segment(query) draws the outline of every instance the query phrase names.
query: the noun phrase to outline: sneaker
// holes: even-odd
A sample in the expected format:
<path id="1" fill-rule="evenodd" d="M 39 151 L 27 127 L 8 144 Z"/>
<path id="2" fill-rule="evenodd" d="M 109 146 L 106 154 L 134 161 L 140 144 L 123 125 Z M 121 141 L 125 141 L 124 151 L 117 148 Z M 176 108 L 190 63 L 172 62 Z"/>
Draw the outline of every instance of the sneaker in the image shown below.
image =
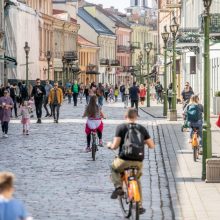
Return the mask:
<path id="1" fill-rule="evenodd" d="M 103 147 L 103 143 L 101 139 L 99 141 L 99 147 Z"/>
<path id="2" fill-rule="evenodd" d="M 58 120 L 56 120 L 56 123 L 58 123 Z"/>
<path id="3" fill-rule="evenodd" d="M 56 123 L 56 119 L 54 119 L 54 123 Z"/>
<path id="4" fill-rule="evenodd" d="M 91 148 L 89 147 L 88 146 L 85 150 L 86 153 L 91 152 Z"/>
<path id="5" fill-rule="evenodd" d="M 49 117 L 51 115 L 47 114 L 46 113 L 45 117 Z"/>
<path id="6" fill-rule="evenodd" d="M 8 135 L 6 134 L 3 135 L 5 136 L 3 137 L 8 138 Z"/>
<path id="7" fill-rule="evenodd" d="M 23 134 L 25 134 L 25 129 L 23 129 Z"/>
<path id="8" fill-rule="evenodd" d="M 117 199 L 118 196 L 123 196 L 124 194 L 124 193 L 121 187 L 116 188 L 114 191 L 113 191 L 111 195 L 111 199 Z"/>
<path id="9" fill-rule="evenodd" d="M 4 139 L 5 134 L 3 131 L 2 136 Z"/>
<path id="10" fill-rule="evenodd" d="M 145 213 L 146 211 L 146 209 L 142 207 L 140 207 L 139 210 L 139 214 L 141 215 Z"/>
<path id="11" fill-rule="evenodd" d="M 26 134 L 27 135 L 29 135 L 29 131 L 27 129 Z"/>
<path id="12" fill-rule="evenodd" d="M 41 119 L 39 118 L 38 117 L 37 123 L 41 124 L 39 123 L 41 123 Z"/>

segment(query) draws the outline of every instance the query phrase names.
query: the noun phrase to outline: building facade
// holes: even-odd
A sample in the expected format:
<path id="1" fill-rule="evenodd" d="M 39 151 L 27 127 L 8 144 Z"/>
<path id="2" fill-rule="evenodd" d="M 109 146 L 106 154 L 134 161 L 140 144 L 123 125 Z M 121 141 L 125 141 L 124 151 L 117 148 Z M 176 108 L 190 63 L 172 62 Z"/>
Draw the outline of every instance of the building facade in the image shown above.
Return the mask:
<path id="1" fill-rule="evenodd" d="M 87 40 L 81 36 L 79 34 L 78 39 L 78 52 L 80 72 L 81 72 L 79 76 L 78 81 L 84 84 L 84 85 L 88 85 L 90 83 L 95 82 L 97 83 L 99 78 L 99 74 L 98 70 L 99 62 L 98 58 L 99 56 L 99 50 L 100 48 L 95 44 Z"/>
<path id="2" fill-rule="evenodd" d="M 5 33 L 4 28 L 4 0 L 0 0 L 0 58 L 4 59 L 4 31 Z M 0 84 L 3 84 L 4 82 L 4 60 L 0 60 Z"/>
<path id="3" fill-rule="evenodd" d="M 115 59 L 116 55 L 116 35 L 97 19 L 94 17 L 89 13 L 82 7 L 78 9 L 78 14 L 77 21 L 80 26 L 79 34 L 84 38 L 100 47 L 98 59 L 99 59 L 99 71 L 100 73 L 99 78 L 99 82 L 106 83 L 115 84 L 115 72 L 110 62 Z"/>

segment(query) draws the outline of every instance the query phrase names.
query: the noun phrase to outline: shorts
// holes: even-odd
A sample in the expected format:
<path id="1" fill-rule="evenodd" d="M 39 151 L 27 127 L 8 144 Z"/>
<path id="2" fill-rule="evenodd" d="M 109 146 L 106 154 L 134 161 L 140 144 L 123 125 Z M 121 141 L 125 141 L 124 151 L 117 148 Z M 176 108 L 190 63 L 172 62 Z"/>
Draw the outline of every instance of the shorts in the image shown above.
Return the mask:
<path id="1" fill-rule="evenodd" d="M 100 120 L 89 120 L 88 118 L 85 129 L 85 133 L 88 135 L 93 131 L 99 131 L 101 134 L 103 131 L 103 122 Z"/>
<path id="2" fill-rule="evenodd" d="M 145 97 L 140 97 L 140 101 L 143 102 L 145 101 Z"/>

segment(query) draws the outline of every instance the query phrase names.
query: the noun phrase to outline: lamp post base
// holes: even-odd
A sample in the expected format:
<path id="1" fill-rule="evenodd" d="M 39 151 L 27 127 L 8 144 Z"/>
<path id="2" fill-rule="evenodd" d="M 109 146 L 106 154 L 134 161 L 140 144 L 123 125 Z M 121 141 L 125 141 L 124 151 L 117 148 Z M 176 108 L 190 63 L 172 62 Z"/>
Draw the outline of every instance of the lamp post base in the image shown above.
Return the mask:
<path id="1" fill-rule="evenodd" d="M 167 119 L 170 121 L 177 121 L 177 110 L 169 110 L 167 115 Z"/>

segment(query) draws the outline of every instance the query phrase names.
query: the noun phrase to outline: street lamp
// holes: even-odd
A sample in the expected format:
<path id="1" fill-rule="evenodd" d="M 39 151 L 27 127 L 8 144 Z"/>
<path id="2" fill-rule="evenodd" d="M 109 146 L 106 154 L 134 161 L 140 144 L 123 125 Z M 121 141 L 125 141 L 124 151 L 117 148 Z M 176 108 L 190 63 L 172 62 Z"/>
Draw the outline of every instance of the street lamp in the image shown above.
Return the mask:
<path id="1" fill-rule="evenodd" d="M 209 44 L 209 36 L 210 16 L 210 7 L 212 3 L 212 0 L 203 0 L 204 7 L 205 9 L 203 17 L 204 17 L 204 55 L 203 53 L 204 59 L 204 74 L 203 72 L 204 78 L 204 115 L 203 136 L 202 135 L 203 142 L 203 159 L 202 176 L 203 181 L 206 177 L 206 161 L 207 159 L 212 157 L 212 145 L 211 134 L 210 113 L 210 60 L 209 49 L 210 51 Z"/>
<path id="2" fill-rule="evenodd" d="M 139 80 L 140 84 L 143 84 L 143 74 L 142 76 L 143 72 L 143 54 L 140 50 L 140 52 L 138 56 L 139 67 L 140 71 Z"/>
<path id="3" fill-rule="evenodd" d="M 152 42 L 148 42 L 146 45 L 145 50 L 147 54 L 147 107 L 150 107 L 150 79 L 149 75 L 150 73 L 150 67 L 149 58 L 150 52 L 152 49 L 152 44 L 153 46 Z"/>
<path id="4" fill-rule="evenodd" d="M 164 48 L 163 46 L 164 50 L 164 101 L 163 116 L 167 116 L 167 42 L 169 38 L 170 33 L 167 30 L 167 26 L 164 26 L 164 32 L 161 33 L 162 38 L 164 42 Z"/>
<path id="5" fill-rule="evenodd" d="M 28 89 L 28 58 L 30 57 L 28 57 L 30 50 L 30 48 L 27 41 L 26 43 L 25 41 L 25 45 L 24 49 L 26 56 L 26 85 Z"/>
<path id="6" fill-rule="evenodd" d="M 51 56 L 51 52 L 49 51 L 47 51 L 46 58 L 47 58 L 48 66 L 48 80 L 50 80 L 50 64 Z"/>
<path id="7" fill-rule="evenodd" d="M 179 28 L 179 26 L 176 21 L 176 17 L 173 17 L 172 22 L 170 26 L 170 32 L 172 33 L 173 41 L 173 57 L 172 74 L 172 88 L 173 92 L 172 97 L 172 109 L 170 111 L 170 121 L 177 121 L 177 113 L 176 104 L 177 100 L 176 95 L 177 97 L 176 90 L 176 38 L 177 32 Z"/>

